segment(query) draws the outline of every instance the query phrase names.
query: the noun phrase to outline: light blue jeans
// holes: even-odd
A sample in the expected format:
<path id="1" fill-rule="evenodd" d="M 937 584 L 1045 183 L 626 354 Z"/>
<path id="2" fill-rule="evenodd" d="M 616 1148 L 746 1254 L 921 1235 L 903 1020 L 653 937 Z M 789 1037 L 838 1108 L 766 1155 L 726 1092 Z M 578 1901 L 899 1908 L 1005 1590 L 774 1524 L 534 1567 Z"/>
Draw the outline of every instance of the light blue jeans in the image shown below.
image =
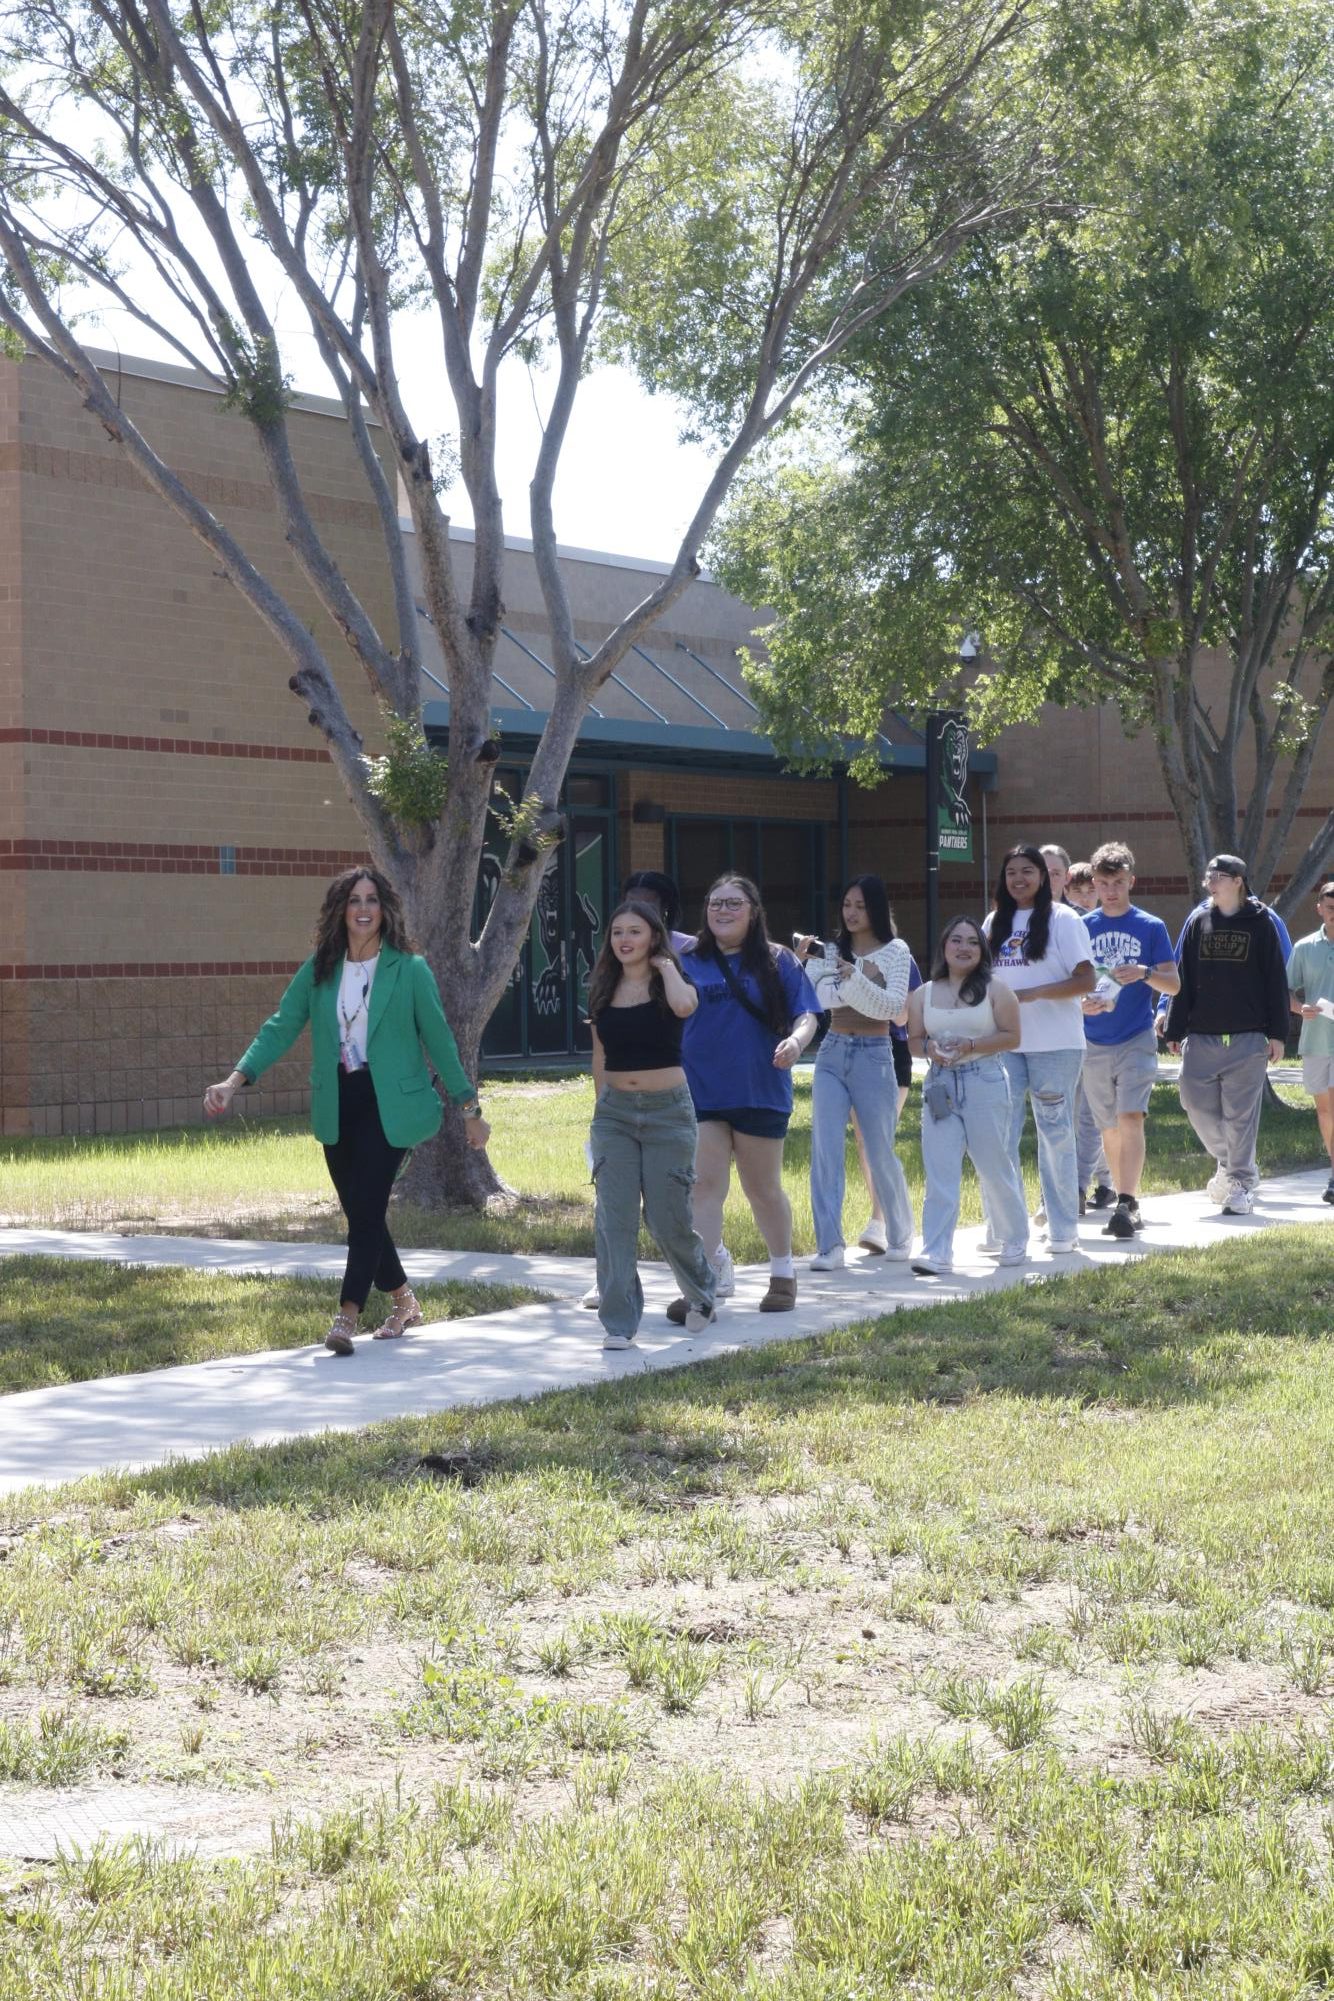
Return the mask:
<path id="1" fill-rule="evenodd" d="M 1077 1238 L 1079 1188 L 1076 1149 L 1076 1100 L 1083 1063 L 1083 1049 L 1064 1049 L 1055 1051 L 1005 1052 L 1001 1059 L 1007 1071 L 1012 1095 L 1009 1149 L 1018 1172 L 1019 1148 L 1025 1113 L 1025 1093 L 1032 1099 L 1037 1140 L 1039 1180 L 1051 1243 L 1073 1243 Z"/>
<path id="2" fill-rule="evenodd" d="M 1091 1181 L 1096 1185 L 1111 1185 L 1111 1176 L 1102 1141 L 1102 1137 L 1081 1085 L 1077 1098 L 1076 1116 L 1077 1176 L 1080 1192 L 1087 1191 Z"/>
<path id="3" fill-rule="evenodd" d="M 974 1164 L 994 1238 L 1004 1252 L 1023 1253 L 1028 1242 L 1028 1217 L 1022 1179 L 1010 1148 L 1011 1096 L 1009 1080 L 1000 1056 L 988 1056 L 944 1070 L 932 1065 L 926 1085 L 940 1084 L 953 1097 L 954 1109 L 948 1116 L 936 1120 L 923 1096 L 921 1122 L 921 1143 L 926 1185 L 923 1213 L 923 1255 L 946 1266 L 953 1262 L 953 1239 L 959 1209 L 961 1172 L 965 1151 Z"/>
<path id="4" fill-rule="evenodd" d="M 825 1251 L 844 1243 L 842 1216 L 845 1188 L 845 1146 L 850 1112 L 856 1111 L 875 1194 L 885 1216 L 888 1241 L 891 1248 L 911 1249 L 913 1218 L 904 1172 L 896 1154 L 897 1088 L 889 1036 L 829 1033 L 822 1044 L 815 1065 L 812 1098 L 811 1199 L 818 1251 Z"/>

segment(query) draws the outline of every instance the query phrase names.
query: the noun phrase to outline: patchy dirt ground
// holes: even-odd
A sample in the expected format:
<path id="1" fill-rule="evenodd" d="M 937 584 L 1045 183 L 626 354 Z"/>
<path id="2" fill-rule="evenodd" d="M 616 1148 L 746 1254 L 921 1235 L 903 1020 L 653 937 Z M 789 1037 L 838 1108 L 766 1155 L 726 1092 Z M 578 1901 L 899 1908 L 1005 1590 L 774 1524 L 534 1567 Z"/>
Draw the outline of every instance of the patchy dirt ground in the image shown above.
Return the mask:
<path id="1" fill-rule="evenodd" d="M 981 1716 L 960 1713 L 960 1692 L 1038 1682 L 1051 1712 L 1032 1740 L 1051 1744 L 1071 1767 L 1129 1777 L 1150 1767 L 1131 1720 L 1148 1705 L 1223 1736 L 1261 1722 L 1284 1731 L 1327 1724 L 1324 1697 L 1300 1692 L 1279 1665 L 1227 1659 L 1186 1671 L 1168 1660 L 1121 1665 L 1064 1636 L 1081 1623 L 1069 1582 L 1045 1582 L 1008 1597 L 941 1605 L 922 1593 L 922 1569 L 910 1558 L 888 1566 L 856 1548 L 831 1561 L 825 1536 L 812 1536 L 798 1572 L 783 1579 L 645 1581 L 643 1551 L 628 1545 L 617 1578 L 584 1595 L 553 1591 L 492 1609 L 488 1648 L 461 1657 L 449 1632 L 399 1629 L 385 1616 L 386 1592 L 400 1574 L 357 1559 L 345 1573 L 364 1603 L 364 1635 L 308 1664 L 285 1667 L 268 1688 L 249 1690 L 211 1661 L 186 1668 L 145 1639 L 139 1662 L 150 1680 L 142 1694 L 96 1696 L 16 1678 L 0 1690 L 0 1726 L 32 1724 L 43 1709 L 90 1720 L 122 1746 L 96 1773 L 66 1787 L 0 1785 L 0 1855 L 38 1860 L 100 1831 L 160 1834 L 213 1854 L 263 1850 L 283 1816 L 322 1817 L 377 1792 L 397 1789 L 413 1797 L 463 1775 L 511 1785 L 525 1818 L 569 1803 L 594 1766 L 631 1796 L 676 1767 L 717 1774 L 744 1788 L 785 1791 L 804 1776 L 851 1764 L 875 1738 L 943 1744 L 964 1736 L 995 1751 L 1000 1740 Z M 654 1680 L 634 1687 L 626 1656 L 598 1643 L 612 1622 L 629 1620 L 659 1635 L 673 1658 L 698 1662 L 700 1687 L 675 1712 Z M 449 1724 L 425 1682 L 460 1672 L 469 1712 Z M 737 1502 L 738 1521 L 793 1527 L 794 1502 Z M 1034 1635 L 1057 1635 L 1062 1662 L 1036 1664 L 1026 1654 Z M 188 1517 L 152 1532 L 169 1540 L 191 1538 L 198 1525 Z M 924 1832 L 941 1808 L 919 1803 L 904 1828 Z M 132 1536 L 107 1561 L 133 1560 Z M 599 1741 L 613 1718 L 614 1742 Z"/>

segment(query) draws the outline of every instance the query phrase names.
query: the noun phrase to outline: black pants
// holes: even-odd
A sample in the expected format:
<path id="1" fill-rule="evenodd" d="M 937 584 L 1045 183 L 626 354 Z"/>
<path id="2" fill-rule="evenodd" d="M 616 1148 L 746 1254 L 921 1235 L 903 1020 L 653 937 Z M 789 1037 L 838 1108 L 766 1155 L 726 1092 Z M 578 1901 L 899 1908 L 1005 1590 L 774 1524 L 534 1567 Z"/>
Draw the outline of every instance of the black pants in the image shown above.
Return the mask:
<path id="1" fill-rule="evenodd" d="M 373 1284 L 388 1293 L 406 1284 L 406 1277 L 385 1221 L 391 1189 L 407 1149 L 392 1147 L 384 1135 L 369 1068 L 351 1073 L 339 1071 L 339 1140 L 324 1149 L 327 1166 L 348 1223 L 348 1254 L 341 1299 L 363 1309 Z"/>

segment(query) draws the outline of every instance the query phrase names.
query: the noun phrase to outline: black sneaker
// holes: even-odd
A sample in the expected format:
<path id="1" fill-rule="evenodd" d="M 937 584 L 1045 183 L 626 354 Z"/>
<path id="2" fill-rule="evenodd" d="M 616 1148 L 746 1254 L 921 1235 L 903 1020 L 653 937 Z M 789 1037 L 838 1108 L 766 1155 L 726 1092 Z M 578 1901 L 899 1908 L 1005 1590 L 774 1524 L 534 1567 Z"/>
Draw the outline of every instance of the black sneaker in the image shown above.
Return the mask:
<path id="1" fill-rule="evenodd" d="M 1089 1200 L 1089 1206 L 1095 1210 L 1101 1210 L 1115 1207 L 1117 1203 L 1117 1198 L 1115 1190 L 1106 1184 L 1097 1184 Z"/>
<path id="2" fill-rule="evenodd" d="M 1129 1239 L 1143 1227 L 1137 1202 L 1131 1198 L 1121 1197 L 1117 1203 L 1109 1222 L 1104 1226 L 1103 1233 L 1119 1239 Z"/>
<path id="3" fill-rule="evenodd" d="M 1325 1203 L 1334 1205 L 1334 1173 L 1331 1173 L 1330 1179 L 1323 1193 L 1322 1199 Z"/>

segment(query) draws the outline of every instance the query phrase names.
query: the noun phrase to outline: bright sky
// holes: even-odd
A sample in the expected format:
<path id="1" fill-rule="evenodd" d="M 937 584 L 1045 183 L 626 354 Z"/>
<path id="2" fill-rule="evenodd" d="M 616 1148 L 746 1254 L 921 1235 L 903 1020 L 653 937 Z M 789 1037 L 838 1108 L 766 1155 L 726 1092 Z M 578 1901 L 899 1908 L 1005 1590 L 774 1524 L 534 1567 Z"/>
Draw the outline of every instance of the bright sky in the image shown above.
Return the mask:
<path id="1" fill-rule="evenodd" d="M 554 494 L 558 538 L 563 545 L 662 561 L 671 560 L 707 483 L 711 458 L 701 447 L 679 443 L 682 415 L 672 398 L 647 396 L 629 370 L 610 366 L 591 373 L 580 386 Z M 528 487 L 541 438 L 539 411 L 550 399 L 550 383 L 513 360 L 500 373 L 498 469 L 507 533 L 529 535 Z M 432 438 L 453 427 L 453 409 L 432 327 L 420 318 L 401 322 L 395 333 L 402 379 L 410 414 L 422 435 Z M 79 321 L 78 334 L 89 344 L 114 346 L 126 355 L 179 362 L 181 358 L 120 308 L 92 310 Z M 280 297 L 275 316 L 288 371 L 297 390 L 328 396 L 332 389 L 294 300 Z M 473 525 L 466 492 L 460 486 L 444 498 L 452 519 L 462 526 Z"/>
<path id="2" fill-rule="evenodd" d="M 648 396 L 629 371 L 618 367 L 593 372 L 581 385 L 553 497 L 558 536 L 565 545 L 669 562 L 703 494 L 711 468 L 709 457 L 699 446 L 680 443 L 681 415 L 671 398 Z M 503 383 L 497 463 L 508 532 L 528 535 L 528 484 L 542 436 L 527 373 L 515 363 Z M 460 523 L 472 520 L 462 488 L 447 501 Z"/>
<path id="3" fill-rule="evenodd" d="M 682 414 L 672 398 L 646 395 L 629 369 L 610 367 L 592 371 L 580 385 L 554 492 L 558 538 L 563 545 L 665 561 L 672 558 L 702 494 L 711 469 L 709 456 L 698 447 L 679 443 Z M 546 411 L 554 382 L 534 375 L 516 359 L 502 366 L 499 394 L 498 474 L 509 534 L 530 534 L 528 488 L 543 433 L 538 410 Z M 453 407 L 444 378 L 433 314 L 400 319 L 394 331 L 410 414 L 421 435 L 431 438 L 452 427 Z M 278 317 L 295 356 L 309 354 L 310 388 L 329 393 L 311 343 L 292 315 L 280 309 Z M 461 525 L 473 524 L 466 493 L 460 486 L 445 498 L 453 519 Z"/>
<path id="4" fill-rule="evenodd" d="M 699 448 L 679 443 L 683 416 L 671 398 L 646 396 L 629 370 L 611 366 L 590 373 L 580 385 L 553 496 L 558 538 L 563 545 L 665 561 L 672 559 L 707 483 L 711 457 Z M 528 487 L 542 436 L 540 412 L 549 404 L 552 384 L 516 360 L 502 366 L 499 391 L 498 473 L 508 533 L 529 535 Z M 420 435 L 432 440 L 456 429 L 434 312 L 400 313 L 395 322 L 395 350 L 405 401 Z M 282 348 L 282 365 L 297 390 L 323 395 L 334 393 L 295 290 L 261 241 L 251 234 L 246 249 L 249 272 L 265 300 Z M 182 356 L 122 308 L 87 287 L 74 296 L 79 337 L 92 346 L 106 345 L 130 356 L 181 363 Z M 195 345 L 195 328 L 124 237 L 115 244 L 115 255 L 134 276 L 128 283 L 160 321 Z M 203 267 L 219 279 L 216 254 L 201 224 L 182 203 L 175 218 L 184 240 Z M 458 525 L 473 525 L 467 496 L 461 487 L 444 498 Z"/>

